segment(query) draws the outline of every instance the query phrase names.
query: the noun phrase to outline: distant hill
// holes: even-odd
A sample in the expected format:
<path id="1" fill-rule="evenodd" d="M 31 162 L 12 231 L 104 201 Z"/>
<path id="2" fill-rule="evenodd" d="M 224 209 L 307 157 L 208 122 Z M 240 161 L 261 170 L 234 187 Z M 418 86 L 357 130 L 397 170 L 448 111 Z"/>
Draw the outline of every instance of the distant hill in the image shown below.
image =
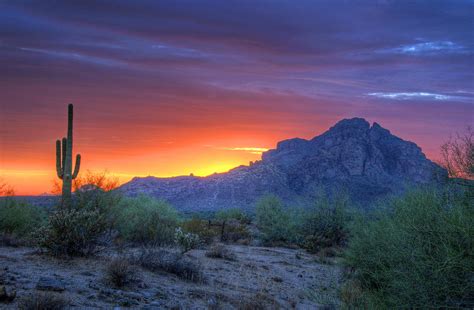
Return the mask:
<path id="1" fill-rule="evenodd" d="M 226 172 L 205 177 L 185 176 L 166 178 L 146 177 L 142 178 L 136 177 L 118 189 L 128 196 L 136 196 L 142 193 L 166 200 L 180 211 L 210 211 L 234 207 L 252 209 L 256 200 L 264 194 L 271 193 L 278 196 L 290 205 L 308 205 L 323 192 L 330 194 L 341 190 L 346 191 L 353 201 L 364 207 L 378 199 L 390 195 L 398 195 L 408 188 L 423 184 L 437 184 L 447 175 L 445 170 L 426 158 L 421 149 L 414 143 L 400 139 L 376 123 L 371 126 L 364 118 L 343 119 L 321 135 L 309 140 L 297 138 L 282 141 L 278 143 L 276 149 L 265 152 L 262 156 L 262 160 L 247 166 L 241 166 Z"/>
<path id="2" fill-rule="evenodd" d="M 14 196 L 15 198 L 26 202 L 36 206 L 45 207 L 51 207 L 56 206 L 60 204 L 60 196 L 52 195 L 46 195 L 42 194 L 44 195 L 30 196 Z M 10 197 L 0 197 L 0 200 L 4 199 L 8 199 Z"/>

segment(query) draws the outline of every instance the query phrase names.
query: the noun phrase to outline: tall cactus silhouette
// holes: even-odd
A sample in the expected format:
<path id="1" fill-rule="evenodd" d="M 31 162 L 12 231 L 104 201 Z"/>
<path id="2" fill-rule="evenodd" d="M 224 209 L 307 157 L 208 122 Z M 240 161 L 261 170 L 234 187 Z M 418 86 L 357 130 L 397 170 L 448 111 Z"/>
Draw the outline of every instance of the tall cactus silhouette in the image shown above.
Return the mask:
<path id="1" fill-rule="evenodd" d="M 71 196 L 72 180 L 76 178 L 79 172 L 81 160 L 81 155 L 77 154 L 75 163 L 74 172 L 72 172 L 72 160 L 73 138 L 73 105 L 69 103 L 68 108 L 68 126 L 67 137 L 62 138 L 62 147 L 60 139 L 56 141 L 56 167 L 57 175 L 62 181 L 62 207 L 67 208 L 71 207 Z"/>

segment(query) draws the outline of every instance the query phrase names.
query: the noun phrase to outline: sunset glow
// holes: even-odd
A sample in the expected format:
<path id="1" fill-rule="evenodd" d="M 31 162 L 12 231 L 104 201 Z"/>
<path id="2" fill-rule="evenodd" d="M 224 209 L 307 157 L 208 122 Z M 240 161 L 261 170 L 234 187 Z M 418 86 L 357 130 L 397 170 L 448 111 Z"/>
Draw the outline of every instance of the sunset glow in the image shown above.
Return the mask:
<path id="1" fill-rule="evenodd" d="M 404 139 L 416 142 L 430 159 L 438 159 L 440 145 L 453 134 L 474 123 L 474 87 L 472 17 L 473 3 L 468 1 L 428 5 L 412 2 L 397 3 L 390 1 L 354 6 L 315 1 L 285 1 L 273 6 L 246 1 L 147 2 L 119 1 L 112 8 L 104 2 L 1 1 L 0 9 L 0 178 L 14 187 L 18 195 L 49 193 L 55 178 L 55 141 L 66 135 L 67 103 L 74 103 L 74 152 L 82 155 L 82 171 L 107 171 L 125 182 L 136 176 L 209 175 L 260 159 L 262 152 L 275 147 L 278 141 L 296 137 L 310 139 L 322 133 L 342 118 L 360 117 L 379 123 Z"/>

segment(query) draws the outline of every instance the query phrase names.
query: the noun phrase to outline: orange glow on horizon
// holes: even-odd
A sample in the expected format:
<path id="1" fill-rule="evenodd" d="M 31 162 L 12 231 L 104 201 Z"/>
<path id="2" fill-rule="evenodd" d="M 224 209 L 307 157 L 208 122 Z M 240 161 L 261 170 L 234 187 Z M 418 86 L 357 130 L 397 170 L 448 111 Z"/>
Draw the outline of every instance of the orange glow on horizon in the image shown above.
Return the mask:
<path id="1" fill-rule="evenodd" d="M 163 125 L 158 119 L 159 113 L 149 116 L 150 112 L 140 109 L 127 111 L 127 118 L 120 114 L 125 112 L 118 109 L 113 116 L 85 108 L 78 103 L 75 107 L 74 136 L 74 154 L 81 153 L 82 159 L 80 175 L 86 171 L 98 172 L 105 171 L 118 178 L 121 185 L 136 176 L 141 177 L 149 176 L 166 177 L 185 175 L 206 176 L 218 172 L 225 172 L 240 165 L 248 165 L 250 161 L 261 160 L 261 154 L 271 148 L 275 148 L 279 141 L 297 137 L 310 139 L 324 132 L 341 119 L 357 116 L 353 114 L 326 116 L 319 114 L 279 114 L 269 116 L 260 111 L 258 116 L 253 112 L 229 113 L 228 119 L 220 115 L 206 116 L 177 123 L 173 120 Z M 57 178 L 55 172 L 55 141 L 64 135 L 66 127 L 65 106 L 61 104 L 60 109 L 48 109 L 43 113 L 32 113 L 6 119 L 1 128 L 16 128 L 3 137 L 0 147 L 0 179 L 13 187 L 17 195 L 39 195 L 52 192 L 54 182 Z M 376 121 L 399 137 L 418 143 L 428 158 L 437 159 L 440 145 L 446 139 L 438 139 L 435 134 L 446 135 L 453 129 L 442 133 L 424 129 L 424 124 L 415 122 L 409 123 L 399 123 L 399 119 L 384 119 L 364 116 L 370 123 Z M 146 116 L 150 117 L 147 125 L 140 121 Z M 241 115 L 245 115 L 245 120 L 238 119 Z"/>
<path id="2" fill-rule="evenodd" d="M 92 160 L 86 157 L 91 163 L 89 165 L 85 160 L 81 169 L 81 173 L 92 172 L 101 172 L 106 171 L 110 177 L 117 178 L 120 185 L 129 181 L 134 177 L 145 177 L 149 176 L 162 177 L 172 177 L 192 174 L 195 176 L 206 176 L 218 173 L 226 172 L 241 165 L 248 165 L 250 161 L 261 160 L 261 154 L 268 148 L 246 147 L 223 147 L 212 149 L 213 156 L 205 152 L 201 152 L 189 150 L 168 152 L 174 155 L 166 154 L 167 161 L 153 164 L 157 168 L 144 168 L 151 163 L 154 155 L 144 156 L 139 160 L 127 165 L 123 163 L 128 160 L 121 160 L 117 159 L 115 163 L 111 162 L 108 165 L 96 160 Z M 21 169 L 17 167 L 5 169 L 0 169 L 0 180 L 13 188 L 16 195 L 34 195 L 51 194 L 54 183 L 57 179 L 53 164 L 45 165 L 43 163 L 36 168 Z M 432 159 L 438 157 L 436 153 L 425 153 L 427 157 Z M 220 156 L 216 156 L 216 152 L 221 153 Z M 51 157 L 51 163 L 54 158 Z"/>
<path id="3" fill-rule="evenodd" d="M 126 183 L 134 177 L 144 177 L 148 176 L 165 177 L 170 177 L 183 175 L 206 176 L 216 173 L 226 172 L 240 165 L 248 165 L 250 161 L 260 159 L 262 150 L 267 148 L 241 147 L 234 148 L 216 148 L 214 152 L 232 153 L 218 159 L 214 156 L 210 156 L 206 157 L 202 152 L 182 152 L 177 153 L 173 152 L 174 156 L 166 155 L 167 158 L 172 157 L 178 160 L 152 164 L 158 168 L 145 167 L 153 162 L 153 155 L 139 159 L 132 165 L 123 165 L 121 159 L 116 163 L 110 163 L 103 166 L 92 161 L 92 165 L 83 162 L 80 175 L 86 171 L 97 172 L 104 172 L 104 167 L 110 177 L 117 178 L 120 184 Z M 54 183 L 57 179 L 53 166 L 40 165 L 39 168 L 22 169 L 15 167 L 4 169 L 0 169 L 0 180 L 13 188 L 16 195 L 34 195 L 51 194 Z"/>

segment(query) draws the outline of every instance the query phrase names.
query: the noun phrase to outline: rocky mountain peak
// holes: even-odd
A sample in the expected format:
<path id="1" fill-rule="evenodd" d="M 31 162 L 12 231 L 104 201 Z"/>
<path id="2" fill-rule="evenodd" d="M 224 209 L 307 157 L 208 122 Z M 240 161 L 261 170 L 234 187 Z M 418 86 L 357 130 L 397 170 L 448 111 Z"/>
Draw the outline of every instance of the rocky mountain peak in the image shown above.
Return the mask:
<path id="1" fill-rule="evenodd" d="M 335 125 L 328 130 L 328 132 L 336 131 L 357 130 L 366 130 L 370 128 L 370 123 L 366 120 L 363 118 L 359 118 L 355 118 L 347 119 L 343 119 L 335 124 Z"/>
<path id="2" fill-rule="evenodd" d="M 443 169 L 426 158 L 419 147 L 414 143 L 400 139 L 377 123 L 372 124 L 362 118 L 342 119 L 324 133 L 309 140 L 297 138 L 280 141 L 275 148 L 262 154 L 262 160 L 256 164 L 238 167 L 227 172 L 199 178 L 187 177 L 161 178 L 136 178 L 119 189 L 128 195 L 134 196 L 143 193 L 167 200 L 180 210 L 193 211 L 213 210 L 232 207 L 252 209 L 257 199 L 267 193 L 273 193 L 292 205 L 308 205 L 314 203 L 315 193 L 322 190 L 330 193 L 343 188 L 348 193 L 354 202 L 368 205 L 373 201 L 384 196 L 400 194 L 408 188 L 419 185 L 439 182 L 437 177 L 446 173 Z"/>

